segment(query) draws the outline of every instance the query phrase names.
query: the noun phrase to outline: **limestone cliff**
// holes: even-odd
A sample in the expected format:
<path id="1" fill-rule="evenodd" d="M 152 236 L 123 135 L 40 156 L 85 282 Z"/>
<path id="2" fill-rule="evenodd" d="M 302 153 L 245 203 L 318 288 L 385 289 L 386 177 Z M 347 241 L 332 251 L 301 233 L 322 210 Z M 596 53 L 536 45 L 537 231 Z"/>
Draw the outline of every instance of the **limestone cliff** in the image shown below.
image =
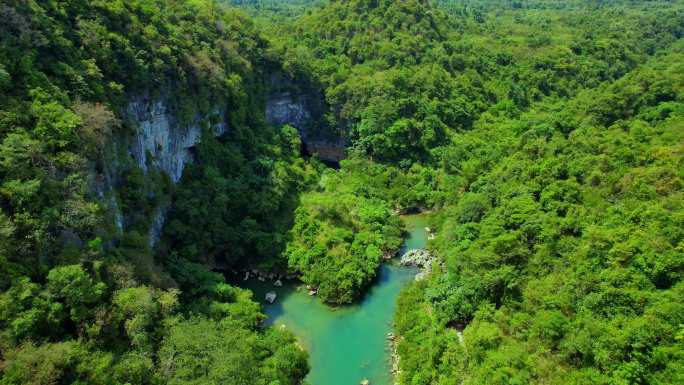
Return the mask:
<path id="1" fill-rule="evenodd" d="M 322 125 L 325 108 L 325 103 L 323 93 L 310 89 L 302 88 L 291 78 L 281 75 L 274 75 L 271 79 L 271 91 L 266 103 L 265 116 L 268 123 L 280 125 L 287 124 L 298 129 L 301 138 L 305 154 L 316 155 L 322 160 L 336 163 L 345 158 L 346 137 Z"/>
<path id="2" fill-rule="evenodd" d="M 192 149 L 199 142 L 203 129 L 203 125 L 209 125 L 210 131 L 218 137 L 226 132 L 227 125 L 223 110 L 217 107 L 209 115 L 196 114 L 191 122 L 183 124 L 177 116 L 172 112 L 164 101 L 146 98 L 135 98 L 128 104 L 126 115 L 130 126 L 134 128 L 135 134 L 128 147 L 130 154 L 140 168 L 146 172 L 152 167 L 167 174 L 174 185 L 179 181 L 187 164 L 193 161 Z M 159 240 L 169 205 L 158 207 L 151 222 L 149 233 L 150 244 L 153 245 Z"/>
<path id="3" fill-rule="evenodd" d="M 136 131 L 134 139 L 130 145 L 130 152 L 140 168 L 146 171 L 150 167 L 154 167 L 166 173 L 174 184 L 180 180 L 185 165 L 193 160 L 191 149 L 198 143 L 202 132 L 202 124 L 211 121 L 213 117 L 217 117 L 219 121 L 210 127 L 215 135 L 219 136 L 225 133 L 227 125 L 220 109 L 216 108 L 211 114 L 204 116 L 197 114 L 191 124 L 181 124 L 175 114 L 171 113 L 164 101 L 139 98 L 129 102 L 127 110 L 127 117 L 131 125 Z"/>
<path id="4" fill-rule="evenodd" d="M 136 96 L 130 98 L 122 113 L 122 118 L 129 130 L 129 134 L 116 139 L 113 144 L 114 158 L 107 167 L 103 180 L 96 188 L 99 197 L 107 201 L 115 223 L 120 230 L 126 229 L 128 222 L 118 204 L 113 191 L 124 182 L 117 178 L 122 168 L 134 166 L 140 168 L 146 175 L 151 171 L 159 171 L 166 174 L 173 185 L 181 179 L 185 166 L 193 160 L 193 150 L 200 140 L 205 127 L 214 135 L 221 136 L 229 130 L 227 117 L 228 113 L 223 106 L 217 106 L 208 114 L 196 114 L 190 121 L 181 118 L 163 97 Z M 315 154 L 324 161 L 338 162 L 345 157 L 346 138 L 321 127 L 326 106 L 321 92 L 303 88 L 290 78 L 277 73 L 271 77 L 270 91 L 267 95 L 264 111 L 266 122 L 279 125 L 288 124 L 298 129 L 306 154 Z M 150 219 L 149 236 L 151 247 L 159 240 L 169 206 L 167 202 L 159 205 Z"/>
<path id="5" fill-rule="evenodd" d="M 220 136 L 227 131 L 228 126 L 224 110 L 218 107 L 208 114 L 196 114 L 190 122 L 183 122 L 163 98 L 139 97 L 132 97 L 124 109 L 122 119 L 130 132 L 115 139 L 112 145 L 112 158 L 95 190 L 98 196 L 106 201 L 117 227 L 121 230 L 125 229 L 128 222 L 119 206 L 114 190 L 126 183 L 118 177 L 123 169 L 136 165 L 146 174 L 153 170 L 165 173 L 173 184 L 179 181 L 187 164 L 193 161 L 193 149 L 199 142 L 205 126 L 215 135 Z M 151 246 L 159 240 L 168 209 L 168 203 L 159 205 L 150 219 L 149 238 Z M 168 198 L 161 201 L 168 202 Z"/>

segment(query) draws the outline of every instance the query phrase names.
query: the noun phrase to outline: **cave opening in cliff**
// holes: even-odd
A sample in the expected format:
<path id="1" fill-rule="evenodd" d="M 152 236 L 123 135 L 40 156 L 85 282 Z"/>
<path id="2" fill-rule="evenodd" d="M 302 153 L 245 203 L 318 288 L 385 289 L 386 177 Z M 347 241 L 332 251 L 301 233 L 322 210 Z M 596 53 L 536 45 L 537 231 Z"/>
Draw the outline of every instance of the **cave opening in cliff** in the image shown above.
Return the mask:
<path id="1" fill-rule="evenodd" d="M 317 151 L 313 150 L 311 145 L 305 141 L 301 140 L 300 148 L 300 152 L 301 156 L 307 159 L 311 158 L 315 156 L 320 162 L 327 166 L 336 170 L 340 170 L 340 161 L 335 159 L 325 157 Z"/>

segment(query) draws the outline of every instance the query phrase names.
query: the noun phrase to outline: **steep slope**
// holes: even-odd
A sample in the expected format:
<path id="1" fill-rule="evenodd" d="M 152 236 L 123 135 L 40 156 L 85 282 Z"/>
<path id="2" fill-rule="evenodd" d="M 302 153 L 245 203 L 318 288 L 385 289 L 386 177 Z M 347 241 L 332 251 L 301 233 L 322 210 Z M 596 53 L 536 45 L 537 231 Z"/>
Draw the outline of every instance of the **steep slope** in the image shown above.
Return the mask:
<path id="1" fill-rule="evenodd" d="M 684 379 L 684 356 L 681 343 L 684 308 L 682 274 L 684 263 L 682 256 L 684 201 L 682 194 L 684 122 L 684 54 L 681 41 L 648 63 L 612 84 L 581 93 L 571 100 L 539 105 L 513 120 L 499 118 L 481 122 L 454 146 L 454 168 L 442 170 L 454 183 L 445 188 L 450 201 L 436 217 L 437 236 L 431 247 L 445 265 L 428 280 L 414 285 L 402 295 L 395 319 L 399 336 L 400 384 L 503 384 L 518 383 L 541 384 L 675 384 Z M 473 164 L 478 165 L 476 175 L 467 171 Z"/>
<path id="2" fill-rule="evenodd" d="M 326 0 L 220 0 L 235 7 L 243 8 L 247 13 L 256 18 L 264 18 L 270 22 L 278 22 L 289 21 L 298 17 L 310 10 L 325 4 Z"/>
<path id="3" fill-rule="evenodd" d="M 275 13 L 254 23 L 242 13 L 210 0 L 5 0 L 0 9 L 0 384 L 300 384 L 308 371 L 305 354 L 287 331 L 262 327 L 263 316 L 248 291 L 229 286 L 213 269 L 255 267 L 297 273 L 326 303 L 343 304 L 357 300 L 372 281 L 382 260 L 395 252 L 402 236 L 398 213 L 431 208 L 437 238 L 428 246 L 437 259 L 434 270 L 403 293 L 396 318 L 400 384 L 666 384 L 684 382 L 682 279 L 684 73 L 684 10 L 680 1 L 517 1 L 335 0 L 311 9 L 302 2 L 238 1 L 252 10 L 270 2 Z M 314 154 L 340 161 L 339 170 L 324 168 Z"/>
<path id="4" fill-rule="evenodd" d="M 280 205 L 280 200 L 296 195 L 288 176 L 302 170 L 296 133 L 267 126 L 263 120 L 269 77 L 280 66 L 268 58 L 267 44 L 247 18 L 208 1 L 9 1 L 0 3 L 0 195 L 2 238 L 0 242 L 0 383 L 91 384 L 228 383 L 299 384 L 307 372 L 306 355 L 287 332 L 262 328 L 259 306 L 251 300 L 251 293 L 226 285 L 222 276 L 174 254 L 154 261 L 149 241 L 159 233 L 169 202 L 182 202 L 188 163 L 199 162 L 207 168 L 212 150 L 239 159 L 209 174 L 227 184 L 246 184 L 238 192 L 250 196 L 262 188 L 264 179 L 284 192 L 270 198 L 268 208 Z M 249 207 L 231 217 L 237 219 L 251 215 L 257 208 Z M 269 235 L 270 226 L 252 228 L 254 233 Z M 241 159 L 250 159 L 252 168 L 237 167 Z M 236 172 L 245 172 L 253 176 L 244 178 Z"/>
<path id="5" fill-rule="evenodd" d="M 446 14 L 424 1 L 333 1 L 325 7 L 305 16 L 273 37 L 283 57 L 284 67 L 294 73 L 311 73 L 324 90 L 330 110 L 325 122 L 349 139 L 351 162 L 342 162 L 342 172 L 320 184 L 315 192 L 303 196 L 287 253 L 292 267 L 300 271 L 308 284 L 327 287 L 325 299 L 334 302 L 355 299 L 373 276 L 381 258 L 370 258 L 352 247 L 364 227 L 359 224 L 363 207 L 389 208 L 395 212 L 450 204 L 458 198 L 459 178 L 473 181 L 489 164 L 487 147 L 462 148 L 463 136 L 477 125 L 510 123 L 535 105 L 566 100 L 587 89 L 593 89 L 620 78 L 682 36 L 682 9 L 673 5 L 654 11 L 638 5 L 608 6 L 593 10 L 584 8 L 562 11 L 538 9 L 517 11 L 499 9 L 482 17 L 470 12 Z M 503 147 L 511 145 L 513 129 L 481 139 Z M 307 230 L 313 227 L 333 229 L 334 237 L 317 236 Z M 380 242 L 382 254 L 391 251 L 390 243 Z M 472 151 L 479 156 L 467 157 L 465 151 Z M 442 174 L 439 169 L 453 170 Z M 348 199 L 347 208 L 340 204 Z"/>

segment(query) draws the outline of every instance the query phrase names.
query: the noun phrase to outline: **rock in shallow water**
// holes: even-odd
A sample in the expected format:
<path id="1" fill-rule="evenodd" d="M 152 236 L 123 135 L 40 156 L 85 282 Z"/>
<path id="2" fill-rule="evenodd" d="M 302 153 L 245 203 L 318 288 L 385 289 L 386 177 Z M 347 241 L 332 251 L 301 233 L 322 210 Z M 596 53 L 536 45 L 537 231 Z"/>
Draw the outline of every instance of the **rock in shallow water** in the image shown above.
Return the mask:
<path id="1" fill-rule="evenodd" d="M 422 249 L 412 249 L 403 254 L 400 259 L 400 264 L 403 266 L 413 266 L 425 268 L 429 268 L 432 264 L 433 258 L 430 253 L 426 250 Z"/>
<path id="2" fill-rule="evenodd" d="M 267 301 L 272 304 L 276 299 L 277 296 L 275 292 L 271 291 L 267 293 L 266 293 L 265 297 L 266 301 Z"/>

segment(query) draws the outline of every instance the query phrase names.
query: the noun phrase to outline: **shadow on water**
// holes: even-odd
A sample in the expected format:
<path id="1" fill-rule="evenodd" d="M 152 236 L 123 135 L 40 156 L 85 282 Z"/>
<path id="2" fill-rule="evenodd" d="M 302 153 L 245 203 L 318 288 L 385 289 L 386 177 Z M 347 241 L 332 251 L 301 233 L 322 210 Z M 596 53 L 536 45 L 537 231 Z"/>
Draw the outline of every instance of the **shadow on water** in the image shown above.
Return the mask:
<path id="1" fill-rule="evenodd" d="M 295 280 L 282 280 L 283 286 L 275 286 L 272 280 L 261 281 L 253 277 L 247 280 L 243 280 L 243 274 L 239 274 L 225 273 L 226 281 L 231 285 L 245 289 L 249 289 L 253 294 L 252 299 L 262 305 L 264 314 L 268 317 L 265 322 L 266 326 L 272 324 L 272 321 L 283 315 L 285 311 L 283 303 L 287 301 L 290 296 L 296 294 L 301 283 Z M 276 293 L 276 299 L 273 303 L 269 303 L 265 298 L 267 293 L 272 291 Z"/>

